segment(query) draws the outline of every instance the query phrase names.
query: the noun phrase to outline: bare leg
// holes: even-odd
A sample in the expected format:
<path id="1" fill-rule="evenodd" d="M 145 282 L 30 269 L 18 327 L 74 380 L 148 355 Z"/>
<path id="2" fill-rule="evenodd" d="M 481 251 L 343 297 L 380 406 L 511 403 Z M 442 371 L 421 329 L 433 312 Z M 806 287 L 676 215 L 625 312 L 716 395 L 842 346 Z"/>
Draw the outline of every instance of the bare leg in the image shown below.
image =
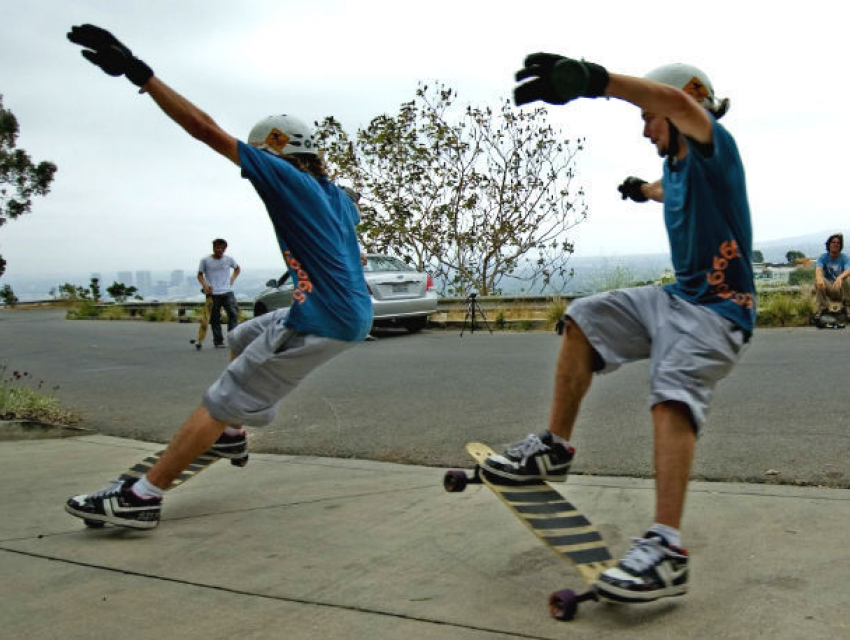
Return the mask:
<path id="1" fill-rule="evenodd" d="M 569 320 L 566 326 L 556 367 L 554 392 L 548 429 L 554 434 L 568 440 L 570 438 L 582 399 L 589 389 L 592 379 L 592 366 L 594 358 L 594 351 L 585 335 L 575 323 Z"/>
<path id="2" fill-rule="evenodd" d="M 166 490 L 180 473 L 188 467 L 195 458 L 209 449 L 228 425 L 221 421 L 214 419 L 202 404 L 194 411 L 172 439 L 160 459 L 147 473 L 147 477 L 150 482 L 161 489 Z"/>
<path id="3" fill-rule="evenodd" d="M 656 480 L 656 522 L 680 530 L 686 494 L 696 442 L 696 437 L 692 427 L 690 410 L 685 404 L 678 402 L 663 402 L 653 406 L 652 413 L 655 434 L 654 449 Z"/>

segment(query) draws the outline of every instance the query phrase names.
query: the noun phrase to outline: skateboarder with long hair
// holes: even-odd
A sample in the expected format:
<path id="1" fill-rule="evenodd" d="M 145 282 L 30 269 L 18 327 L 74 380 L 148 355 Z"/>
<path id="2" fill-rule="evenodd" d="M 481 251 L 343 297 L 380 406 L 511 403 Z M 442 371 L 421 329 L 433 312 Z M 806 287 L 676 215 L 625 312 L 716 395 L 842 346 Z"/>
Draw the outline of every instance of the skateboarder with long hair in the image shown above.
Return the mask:
<path id="1" fill-rule="evenodd" d="M 95 493 L 73 497 L 66 504 L 66 511 L 83 519 L 142 529 L 154 528 L 160 520 L 163 490 L 200 454 L 212 449 L 221 456 L 236 459 L 246 457 L 246 437 L 242 425 L 264 426 L 274 419 L 278 402 L 312 370 L 365 338 L 372 323 L 372 306 L 363 275 L 355 226 L 359 219 L 356 208 L 345 192 L 328 180 L 326 167 L 316 148 L 311 128 L 290 115 L 271 116 L 255 124 L 245 144 L 220 128 L 210 117 L 153 74 L 152 70 L 109 32 L 93 25 L 74 26 L 68 35 L 70 41 L 83 47 L 82 56 L 111 76 L 124 76 L 150 96 L 162 110 L 185 131 L 241 168 L 242 177 L 249 179 L 265 205 L 295 286 L 292 306 L 242 323 L 227 337 L 234 358 L 171 441 L 160 459 L 143 478 L 116 483 Z"/>
<path id="2" fill-rule="evenodd" d="M 623 196 L 638 202 L 661 201 L 677 281 L 664 287 L 641 287 L 599 294 L 574 301 L 565 313 L 563 337 L 556 368 L 554 393 L 548 430 L 541 435 L 532 435 L 485 460 L 484 467 L 489 473 L 515 481 L 534 479 L 565 481 L 575 452 L 569 442 L 582 398 L 588 392 L 594 372 L 607 373 L 628 362 L 650 358 L 651 386 L 650 405 L 654 428 L 656 503 L 654 523 L 631 547 L 617 566 L 603 572 L 595 586 L 602 598 L 623 602 L 645 602 L 687 592 L 688 554 L 681 546 L 680 527 L 697 435 L 704 424 L 715 384 L 731 372 L 754 329 L 755 306 L 751 259 L 751 224 L 743 167 L 734 139 L 718 121 L 728 108 L 728 101 L 718 101 L 706 73 L 683 64 L 665 65 L 640 78 L 610 73 L 600 65 L 542 52 L 528 57 L 517 76 L 516 105 L 540 100 L 562 105 L 578 98 L 612 97 L 629 102 L 641 110 L 644 137 L 649 138 L 664 161 L 662 180 L 650 183 L 631 176 L 619 187 Z"/>

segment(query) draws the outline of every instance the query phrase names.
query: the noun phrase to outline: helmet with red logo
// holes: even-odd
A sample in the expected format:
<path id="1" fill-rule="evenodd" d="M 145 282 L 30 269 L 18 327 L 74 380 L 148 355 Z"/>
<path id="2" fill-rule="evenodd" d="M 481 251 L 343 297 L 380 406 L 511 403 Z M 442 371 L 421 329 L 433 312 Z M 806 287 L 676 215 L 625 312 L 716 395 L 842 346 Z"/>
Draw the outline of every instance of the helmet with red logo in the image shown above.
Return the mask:
<path id="1" fill-rule="evenodd" d="M 278 156 L 301 154 L 318 155 L 313 132 L 311 128 L 296 118 L 285 114 L 266 117 L 257 123 L 252 129 L 248 137 L 248 144 L 270 152 Z"/>
<path id="2" fill-rule="evenodd" d="M 713 86 L 707 74 L 693 66 L 680 63 L 671 63 L 657 68 L 646 74 L 645 78 L 683 90 L 719 119 L 728 111 L 731 101 L 727 98 L 719 100 L 715 97 Z"/>

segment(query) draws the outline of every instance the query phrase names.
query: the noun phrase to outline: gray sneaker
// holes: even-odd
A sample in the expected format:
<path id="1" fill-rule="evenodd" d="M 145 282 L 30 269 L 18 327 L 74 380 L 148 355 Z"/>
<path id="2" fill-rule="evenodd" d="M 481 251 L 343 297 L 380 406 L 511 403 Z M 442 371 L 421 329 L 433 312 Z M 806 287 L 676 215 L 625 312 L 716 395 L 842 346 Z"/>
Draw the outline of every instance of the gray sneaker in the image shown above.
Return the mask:
<path id="1" fill-rule="evenodd" d="M 489 473 L 512 481 L 523 481 L 538 480 L 562 482 L 566 480 L 575 451 L 574 447 L 566 447 L 553 441 L 552 434 L 548 431 L 539 436 L 530 434 L 524 439 L 507 447 L 504 453 L 489 456 L 481 466 Z"/>
<path id="2" fill-rule="evenodd" d="M 102 490 L 72 497 L 65 503 L 65 511 L 88 522 L 101 522 L 136 529 L 152 529 L 159 524 L 162 506 L 162 498 L 141 499 L 130 489 L 137 479 L 133 478 L 122 482 L 118 481 Z"/>
<path id="3" fill-rule="evenodd" d="M 688 552 L 683 549 L 671 546 L 660 536 L 653 532 L 649 532 L 642 538 L 633 538 L 633 545 L 616 567 L 612 567 L 601 574 L 594 586 L 600 597 L 613 602 L 634 603 L 650 602 L 661 598 L 682 595 L 687 592 L 688 570 Z"/>

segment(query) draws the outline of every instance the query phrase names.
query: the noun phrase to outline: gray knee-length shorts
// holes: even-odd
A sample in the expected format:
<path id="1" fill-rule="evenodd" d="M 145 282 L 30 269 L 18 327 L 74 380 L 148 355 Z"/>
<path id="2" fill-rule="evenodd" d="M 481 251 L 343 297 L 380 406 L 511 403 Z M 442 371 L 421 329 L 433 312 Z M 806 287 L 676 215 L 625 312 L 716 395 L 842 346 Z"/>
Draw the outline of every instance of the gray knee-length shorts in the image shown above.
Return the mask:
<path id="1" fill-rule="evenodd" d="M 665 401 L 679 401 L 689 406 L 696 432 L 704 425 L 713 391 L 717 383 L 731 372 L 738 360 L 746 340 L 744 332 L 732 322 L 708 308 L 687 302 L 656 286 L 645 286 L 602 293 L 572 301 L 563 319 L 570 319 L 577 324 L 604 362 L 600 374 L 614 371 L 625 363 L 649 358 L 651 379 L 650 407 Z"/>
<path id="2" fill-rule="evenodd" d="M 300 334 L 284 325 L 289 309 L 282 309 L 253 319 L 240 325 L 228 335 L 228 346 L 237 356 L 204 394 L 202 402 L 213 418 L 235 425 L 265 426 L 275 418 L 279 401 L 291 391 L 313 370 L 330 359 L 357 344 L 309 334 Z"/>

